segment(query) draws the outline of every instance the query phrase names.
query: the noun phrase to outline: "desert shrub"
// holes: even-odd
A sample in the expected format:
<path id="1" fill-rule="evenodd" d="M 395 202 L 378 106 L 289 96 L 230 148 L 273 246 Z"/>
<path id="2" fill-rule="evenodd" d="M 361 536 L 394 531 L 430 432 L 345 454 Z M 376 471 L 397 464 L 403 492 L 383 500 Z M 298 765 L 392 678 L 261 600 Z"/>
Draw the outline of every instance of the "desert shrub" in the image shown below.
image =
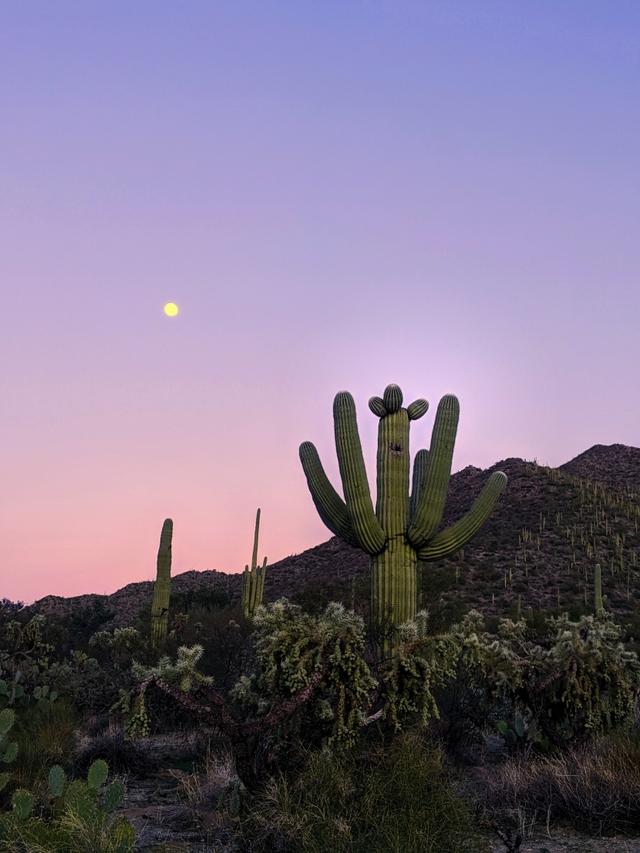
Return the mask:
<path id="1" fill-rule="evenodd" d="M 132 627 L 98 631 L 90 636 L 88 643 L 91 652 L 102 668 L 118 673 L 129 669 L 135 657 L 143 650 L 144 646 L 142 639 L 138 631 Z"/>
<path id="2" fill-rule="evenodd" d="M 247 850 L 319 853 L 347 851 L 367 853 L 454 853 L 461 850 L 478 852 L 489 850 L 479 833 L 470 810 L 447 783 L 440 753 L 414 733 L 405 733 L 386 746 L 381 744 L 340 752 L 324 750 L 309 753 L 306 766 L 297 779 L 281 775 L 271 780 L 242 817 L 242 828 Z"/>
<path id="3" fill-rule="evenodd" d="M 414 619 L 400 626 L 398 633 L 398 645 L 393 656 L 382 662 L 379 672 L 384 694 L 383 718 L 392 724 L 395 730 L 399 731 L 409 718 L 417 715 L 423 725 L 440 716 L 433 691 L 443 686 L 454 677 L 456 664 L 460 654 L 460 644 L 455 634 L 450 633 L 433 636 L 428 632 L 428 613 L 422 610 Z"/>
<path id="4" fill-rule="evenodd" d="M 495 823 L 504 824 L 526 814 L 530 820 L 542 821 L 555 820 L 569 821 L 576 829 L 596 835 L 631 834 L 640 831 L 640 740 L 637 735 L 632 736 L 621 734 L 597 738 L 592 743 L 579 745 L 547 756 L 530 759 L 523 757 L 512 758 L 497 766 L 483 769 L 479 789 L 485 811 Z"/>
<path id="5" fill-rule="evenodd" d="M 73 748 L 74 738 L 78 720 L 74 705 L 69 700 L 60 699 L 53 703 L 31 705 L 20 710 L 13 733 L 18 745 L 18 753 L 13 769 L 13 785 L 28 788 L 38 787 L 46 777 L 50 765 L 58 763 L 67 765 Z"/>
<path id="6" fill-rule="evenodd" d="M 53 645 L 45 640 L 45 616 L 35 616 L 26 622 L 12 620 L 5 622 L 0 629 L 0 707 L 19 705 L 25 705 L 32 701 L 37 701 L 37 696 L 33 694 L 36 688 L 49 687 L 48 671 L 53 650 Z"/>
<path id="7" fill-rule="evenodd" d="M 369 607 L 369 576 L 355 576 L 351 579 L 343 578 L 322 578 L 302 584 L 292 594 L 291 601 L 299 606 L 306 612 L 312 615 L 320 615 L 325 608 L 328 601 L 340 603 L 346 608 L 357 613 L 367 619 Z"/>
<path id="8" fill-rule="evenodd" d="M 255 632 L 255 668 L 252 675 L 242 677 L 232 690 L 232 697 L 254 717 L 265 716 L 276 707 L 306 689 L 315 687 L 313 701 L 300 706 L 300 712 L 286 719 L 286 734 L 302 734 L 308 743 L 316 743 L 325 738 L 335 741 L 352 742 L 363 722 L 376 684 L 364 659 L 365 637 L 363 619 L 337 603 L 329 604 L 320 616 L 307 615 L 297 606 L 282 599 L 272 605 L 259 608 L 254 620 Z"/>
<path id="9" fill-rule="evenodd" d="M 74 772 L 86 772 L 92 763 L 99 758 L 105 759 L 113 772 L 120 773 L 134 772 L 140 776 L 157 768 L 157 761 L 151 757 L 148 750 L 138 741 L 127 737 L 123 726 L 111 725 L 107 729 L 92 737 L 86 737 L 80 740 L 73 751 L 73 762 Z"/>
<path id="10" fill-rule="evenodd" d="M 74 650 L 62 657 L 52 642 L 51 626 L 45 616 L 37 615 L 26 621 L 9 620 L 0 630 L 0 707 L 7 706 L 27 707 L 32 704 L 47 705 L 55 701 L 57 697 L 65 696 L 76 705 L 87 710 L 107 709 L 117 697 L 117 686 L 111 673 L 99 665 L 96 659 L 79 650 Z"/>
<path id="11" fill-rule="evenodd" d="M 0 599 L 0 631 L 7 622 L 15 620 L 24 608 L 24 603 L 20 601 L 14 602 L 5 597 Z"/>
<path id="12" fill-rule="evenodd" d="M 613 834 L 617 832 L 636 832 L 640 827 L 640 743 L 637 738 L 633 739 L 623 737 L 607 738 L 560 755 L 546 762 L 546 771 L 553 787 L 552 811 L 557 817 L 570 819 L 577 828 L 596 834 Z"/>
<path id="13" fill-rule="evenodd" d="M 0 814 L 0 851 L 11 853 L 75 853 L 80 850 L 95 853 L 128 853 L 134 849 L 135 835 L 132 826 L 124 819 L 115 817 L 113 813 L 123 802 L 124 786 L 119 780 L 106 785 L 109 767 L 105 761 L 97 760 L 90 767 L 86 779 L 68 782 L 64 769 L 58 765 L 53 766 L 48 775 L 48 789 L 45 795 L 39 796 L 24 788 L 14 790 L 11 801 L 11 811 Z"/>
<path id="14" fill-rule="evenodd" d="M 61 661 L 52 663 L 47 672 L 48 679 L 59 695 L 68 697 L 77 707 L 85 712 L 106 712 L 118 697 L 118 682 L 109 671 L 101 666 L 95 658 L 79 650 L 74 650 L 68 657 Z"/>
<path id="15" fill-rule="evenodd" d="M 488 692 L 470 683 L 466 670 L 457 662 L 454 677 L 435 691 L 435 701 L 440 714 L 430 722 L 430 730 L 433 736 L 457 762 L 476 763 L 478 750 L 484 743 L 482 734 L 491 715 L 495 710 L 495 704 Z"/>
<path id="16" fill-rule="evenodd" d="M 485 691 L 496 700 L 498 713 L 494 718 L 495 723 L 506 713 L 515 719 L 516 713 L 528 721 L 529 729 L 541 743 L 560 744 L 583 740 L 615 728 L 629 728 L 634 722 L 636 702 L 640 688 L 640 664 L 637 657 L 620 642 L 621 630 L 609 617 L 598 619 L 588 615 L 573 623 L 566 615 L 547 619 L 547 635 L 538 642 L 528 636 L 526 623 L 500 619 L 497 635 L 486 632 L 482 615 L 472 610 L 452 632 L 458 637 L 461 648 L 460 662 L 470 683 Z"/>
<path id="17" fill-rule="evenodd" d="M 10 783 L 11 779 L 10 767 L 16 759 L 19 747 L 17 741 L 13 740 L 12 731 L 16 718 L 14 709 L 4 708 L 0 713 L 0 794 L 4 791 Z"/>
<path id="18" fill-rule="evenodd" d="M 179 634 L 174 637 L 170 636 L 167 648 L 169 652 L 175 652 L 180 645 L 188 646 L 199 645 L 205 650 L 199 664 L 202 672 L 213 677 L 215 684 L 222 689 L 229 689 L 240 677 L 245 663 L 249 635 L 252 629 L 251 624 L 244 621 L 240 608 L 210 609 L 199 605 L 193 607 L 188 613 Z"/>
<path id="19" fill-rule="evenodd" d="M 127 731 L 130 736 L 145 736 L 154 731 L 176 728 L 184 717 L 196 723 L 199 717 L 193 715 L 189 707 L 197 701 L 194 695 L 198 689 L 211 684 L 213 679 L 200 672 L 198 665 L 203 653 L 203 646 L 196 645 L 191 648 L 179 647 L 175 662 L 167 655 L 162 656 L 156 666 L 148 667 L 135 662 L 131 670 L 139 686 L 130 692 L 122 691 L 118 704 L 121 711 L 125 714 Z M 184 697 L 182 702 L 176 701 L 176 697 Z"/>
<path id="20" fill-rule="evenodd" d="M 229 595 L 224 589 L 215 589 L 192 589 L 181 592 L 173 592 L 171 600 L 171 608 L 176 612 L 184 612 L 189 613 L 196 608 L 210 612 L 227 609 L 231 603 Z"/>

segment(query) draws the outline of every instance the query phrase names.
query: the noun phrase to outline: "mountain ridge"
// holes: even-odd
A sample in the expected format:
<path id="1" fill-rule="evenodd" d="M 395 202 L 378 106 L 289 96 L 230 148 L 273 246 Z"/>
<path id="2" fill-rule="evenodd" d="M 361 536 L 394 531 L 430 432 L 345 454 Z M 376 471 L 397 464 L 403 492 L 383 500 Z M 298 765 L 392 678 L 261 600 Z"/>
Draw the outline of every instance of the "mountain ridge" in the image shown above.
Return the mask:
<path id="1" fill-rule="evenodd" d="M 488 614 L 508 611 L 520 595 L 522 607 L 567 607 L 573 598 L 588 603 L 595 562 L 602 563 L 604 589 L 609 591 L 608 606 L 621 613 L 630 610 L 632 594 L 640 589 L 640 537 L 638 533 L 640 514 L 640 448 L 619 444 L 596 444 L 554 469 L 512 456 L 484 469 L 469 465 L 452 475 L 443 524 L 447 524 L 467 510 L 491 472 L 503 469 L 510 481 L 491 518 L 472 542 L 459 555 L 422 567 L 423 604 L 432 611 L 451 610 L 457 612 L 478 605 Z M 353 580 L 365 582 L 369 571 L 369 558 L 362 552 L 335 537 L 270 565 L 265 586 L 265 601 L 285 595 L 295 598 L 304 587 L 346 590 Z M 150 599 L 153 581 L 137 581 L 107 595 L 90 594 L 70 597 L 46 596 L 28 607 L 34 612 L 61 615 L 95 606 L 99 602 L 111 612 L 113 625 L 130 624 Z M 240 597 L 241 574 L 214 570 L 188 570 L 172 577 L 172 596 L 216 592 L 233 602 Z"/>

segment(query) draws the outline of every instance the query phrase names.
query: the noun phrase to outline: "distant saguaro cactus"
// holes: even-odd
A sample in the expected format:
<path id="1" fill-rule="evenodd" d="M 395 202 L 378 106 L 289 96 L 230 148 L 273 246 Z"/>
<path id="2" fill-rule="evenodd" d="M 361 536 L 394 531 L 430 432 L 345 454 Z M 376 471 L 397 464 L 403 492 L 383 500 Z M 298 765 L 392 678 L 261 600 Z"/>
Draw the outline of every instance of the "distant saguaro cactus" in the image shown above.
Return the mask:
<path id="1" fill-rule="evenodd" d="M 257 565 L 258 553 L 259 531 L 261 511 L 259 507 L 256 512 L 251 569 L 247 563 L 243 573 L 242 602 L 244 617 L 251 620 L 262 602 L 267 563 L 267 557 L 264 557 L 262 566 Z"/>
<path id="2" fill-rule="evenodd" d="M 410 456 L 409 445 L 409 422 L 422 417 L 428 409 L 427 401 L 419 398 L 404 409 L 401 388 L 392 384 L 385 389 L 383 397 L 370 398 L 369 408 L 379 419 L 377 465 L 377 503 L 373 509 L 357 424 L 355 404 L 351 394 L 343 391 L 336 395 L 333 406 L 336 447 L 344 494 L 344 501 L 332 486 L 322 466 L 315 446 L 309 441 L 300 445 L 300 457 L 312 498 L 322 520 L 333 533 L 372 556 L 371 607 L 372 625 L 384 652 L 393 648 L 395 626 L 415 617 L 417 606 L 417 561 L 433 561 L 455 553 L 471 539 L 487 519 L 508 480 L 503 472 L 494 472 L 468 512 L 452 525 L 440 531 L 451 470 L 460 405 L 454 395 L 444 395 L 438 406 L 429 450 L 419 450 L 414 460 L 412 489 L 409 493 Z"/>
<path id="3" fill-rule="evenodd" d="M 595 566 L 594 579 L 594 608 L 596 617 L 600 617 L 604 616 L 604 607 L 602 589 L 602 579 L 601 566 L 598 562 Z"/>
<path id="4" fill-rule="evenodd" d="M 157 558 L 157 571 L 153 594 L 151 616 L 151 638 L 153 647 L 160 650 L 166 642 L 170 599 L 172 548 L 173 521 L 169 518 L 163 522 Z"/>

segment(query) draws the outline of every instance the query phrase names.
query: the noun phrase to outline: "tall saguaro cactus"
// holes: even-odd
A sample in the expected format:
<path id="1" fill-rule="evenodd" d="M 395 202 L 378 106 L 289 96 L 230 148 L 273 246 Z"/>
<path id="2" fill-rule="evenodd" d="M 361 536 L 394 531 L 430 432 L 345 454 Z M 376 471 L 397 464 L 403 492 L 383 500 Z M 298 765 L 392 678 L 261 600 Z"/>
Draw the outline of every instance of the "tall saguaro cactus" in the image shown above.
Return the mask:
<path id="1" fill-rule="evenodd" d="M 258 553 L 259 531 L 261 511 L 258 507 L 256 515 L 251 566 L 247 564 L 243 573 L 242 600 L 243 611 L 245 618 L 252 619 L 258 607 L 262 602 L 267 563 L 267 557 L 264 557 L 262 566 L 257 565 Z"/>
<path id="2" fill-rule="evenodd" d="M 349 392 L 338 392 L 333 405 L 336 447 L 345 500 L 334 489 L 325 473 L 314 445 L 308 441 L 300 445 L 300 457 L 312 498 L 322 520 L 332 532 L 371 555 L 372 567 L 371 606 L 372 623 L 385 651 L 392 649 L 394 627 L 415 616 L 417 607 L 417 565 L 419 561 L 433 561 L 456 553 L 477 533 L 492 511 L 508 480 L 503 472 L 494 472 L 467 513 L 450 526 L 440 531 L 450 476 L 459 415 L 459 403 L 454 395 L 444 395 L 438 406 L 429 450 L 419 450 L 414 461 L 411 492 L 409 490 L 410 468 L 409 433 L 410 421 L 420 419 L 428 409 L 427 401 L 419 398 L 404 409 L 401 388 L 392 384 L 385 389 L 383 397 L 370 398 L 369 408 L 379 419 L 377 463 L 377 498 L 374 510 L 364 463 L 353 398 Z"/>
<path id="3" fill-rule="evenodd" d="M 173 522 L 169 517 L 163 524 L 157 557 L 157 570 L 153 593 L 151 617 L 151 638 L 153 647 L 159 649 L 163 647 L 166 641 L 168 624 L 171 578 L 172 544 Z"/>

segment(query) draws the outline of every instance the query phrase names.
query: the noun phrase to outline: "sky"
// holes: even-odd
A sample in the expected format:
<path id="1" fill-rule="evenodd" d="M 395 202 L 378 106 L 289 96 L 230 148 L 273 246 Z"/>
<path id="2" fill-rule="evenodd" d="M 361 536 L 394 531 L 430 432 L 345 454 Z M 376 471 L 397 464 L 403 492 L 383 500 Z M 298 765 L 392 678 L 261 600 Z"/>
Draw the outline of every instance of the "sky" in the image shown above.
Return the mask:
<path id="1" fill-rule="evenodd" d="M 221 0 L 217 2 L 3 0 L 0 4 L 0 535 L 3 546 L 0 596 L 29 601 L 50 594 L 109 593 L 129 582 L 152 578 L 162 520 L 174 518 L 173 572 L 197 569 L 241 570 L 250 556 L 255 508 L 262 507 L 261 553 L 273 561 L 328 539 L 308 494 L 296 451 L 301 440 L 313 440 L 338 486 L 331 408 L 337 390 L 353 392 L 372 484 L 377 421 L 365 404 L 391 381 L 402 385 L 407 400 L 426 396 L 432 408 L 411 432 L 414 450 L 427 445 L 438 398 L 449 391 L 460 397 L 461 413 L 454 469 L 518 456 L 557 466 L 596 443 L 640 444 L 638 365 L 640 358 L 640 5 L 634 0 L 504 0 L 392 0 Z M 170 320 L 161 309 L 171 299 L 182 311 Z"/>

